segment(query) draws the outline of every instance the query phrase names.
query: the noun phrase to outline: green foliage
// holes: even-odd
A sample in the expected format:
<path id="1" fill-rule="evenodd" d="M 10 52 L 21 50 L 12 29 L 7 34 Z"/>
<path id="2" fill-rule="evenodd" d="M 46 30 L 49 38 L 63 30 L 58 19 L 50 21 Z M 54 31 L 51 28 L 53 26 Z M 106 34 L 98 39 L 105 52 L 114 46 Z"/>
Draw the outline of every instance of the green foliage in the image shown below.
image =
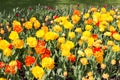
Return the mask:
<path id="1" fill-rule="evenodd" d="M 32 7 L 39 4 L 42 5 L 46 5 L 54 7 L 57 6 L 69 5 L 67 6 L 72 5 L 81 4 L 79 5 L 83 7 L 93 5 L 95 5 L 93 6 L 98 5 L 102 5 L 106 4 L 110 5 L 114 5 L 118 4 L 119 5 L 120 4 L 120 0 L 43 0 L 45 1 L 41 0 L 31 0 L 33 1 L 29 0 L 18 0 L 20 1 L 14 0 L 0 0 L 0 11 L 7 10 L 5 11 L 10 11 L 14 8 L 18 7 L 22 8 L 26 8 L 30 6 Z"/>

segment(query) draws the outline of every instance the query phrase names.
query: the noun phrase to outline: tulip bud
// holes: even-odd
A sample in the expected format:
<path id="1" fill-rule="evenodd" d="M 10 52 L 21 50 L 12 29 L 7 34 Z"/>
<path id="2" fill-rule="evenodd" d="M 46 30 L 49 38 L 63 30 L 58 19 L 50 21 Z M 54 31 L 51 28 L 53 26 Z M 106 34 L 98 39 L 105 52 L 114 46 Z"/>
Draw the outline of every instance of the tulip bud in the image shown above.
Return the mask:
<path id="1" fill-rule="evenodd" d="M 67 77 L 68 73 L 67 71 L 64 71 L 63 75 L 66 77 Z"/>
<path id="2" fill-rule="evenodd" d="M 106 64 L 101 63 L 103 64 L 101 64 L 101 69 L 105 69 L 106 68 Z"/>
<path id="3" fill-rule="evenodd" d="M 115 65 L 116 64 L 116 60 L 114 59 L 112 59 L 111 62 L 112 65 Z"/>
<path id="4" fill-rule="evenodd" d="M 109 74 L 106 73 L 105 75 L 105 73 L 101 76 L 105 79 L 108 79 L 109 78 Z"/>

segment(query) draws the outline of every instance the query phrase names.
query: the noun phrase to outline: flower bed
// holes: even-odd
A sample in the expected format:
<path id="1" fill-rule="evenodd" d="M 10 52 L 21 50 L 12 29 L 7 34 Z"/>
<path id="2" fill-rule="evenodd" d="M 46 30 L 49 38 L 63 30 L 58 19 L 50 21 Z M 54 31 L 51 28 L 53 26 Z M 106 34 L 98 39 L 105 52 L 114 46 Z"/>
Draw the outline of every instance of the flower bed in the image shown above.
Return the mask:
<path id="1" fill-rule="evenodd" d="M 120 21 L 120 13 L 118 8 L 106 8 L 105 6 L 100 8 L 96 7 L 91 7 L 87 9 L 80 10 L 79 7 L 75 8 L 72 7 L 68 8 L 61 8 L 63 9 L 57 8 L 53 9 L 48 6 L 44 7 L 39 6 L 35 8 L 21 9 L 14 9 L 12 14 L 5 13 L 1 13 L 0 20 L 0 76 L 0 80 L 37 80 L 35 79 L 42 80 L 111 80 L 109 79 L 119 80 L 120 78 Z"/>

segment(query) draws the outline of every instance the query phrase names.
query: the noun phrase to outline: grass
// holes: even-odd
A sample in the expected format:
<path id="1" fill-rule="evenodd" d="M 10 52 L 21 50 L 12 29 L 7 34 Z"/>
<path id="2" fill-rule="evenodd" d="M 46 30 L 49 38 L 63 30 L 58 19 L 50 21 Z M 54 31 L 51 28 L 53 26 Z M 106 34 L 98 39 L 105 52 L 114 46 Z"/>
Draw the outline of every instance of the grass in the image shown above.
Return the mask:
<path id="1" fill-rule="evenodd" d="M 101 5 L 105 4 L 112 5 L 117 5 L 115 4 L 119 5 L 120 4 L 120 0 L 0 0 L 0 11 L 5 11 L 3 10 L 9 11 L 13 10 L 12 9 L 17 7 L 24 8 L 31 6 L 32 7 L 38 4 L 44 5 L 48 5 L 53 7 L 57 5 L 59 6 L 60 5 L 66 5 L 64 4 L 68 5 L 75 4 L 79 4 L 83 6 L 92 5 Z"/>

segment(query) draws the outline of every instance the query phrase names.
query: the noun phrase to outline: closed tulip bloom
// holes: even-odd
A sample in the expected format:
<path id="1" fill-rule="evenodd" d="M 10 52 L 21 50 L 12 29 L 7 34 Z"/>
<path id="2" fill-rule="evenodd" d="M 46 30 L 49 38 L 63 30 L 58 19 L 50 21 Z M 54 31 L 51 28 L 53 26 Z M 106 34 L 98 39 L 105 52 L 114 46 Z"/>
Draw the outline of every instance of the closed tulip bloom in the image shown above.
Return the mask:
<path id="1" fill-rule="evenodd" d="M 103 64 L 101 64 L 101 69 L 105 69 L 106 68 L 106 64 L 101 63 Z"/>
<path id="2" fill-rule="evenodd" d="M 44 37 L 45 34 L 44 30 L 41 29 L 37 31 L 36 34 L 37 37 L 40 38 Z"/>
<path id="3" fill-rule="evenodd" d="M 31 24 L 32 23 L 36 21 L 36 17 L 31 17 L 30 20 Z"/>
<path id="4" fill-rule="evenodd" d="M 41 80 L 44 75 L 44 71 L 42 67 L 36 66 L 32 68 L 32 72 L 33 76 L 37 79 L 40 79 Z"/>
<path id="5" fill-rule="evenodd" d="M 30 29 L 32 29 L 32 23 L 29 21 L 28 21 L 24 23 L 25 28 L 29 30 Z"/>
<path id="6" fill-rule="evenodd" d="M 109 74 L 107 73 L 103 73 L 102 77 L 105 79 L 108 79 L 109 78 Z"/>
<path id="7" fill-rule="evenodd" d="M 3 54 L 8 57 L 12 55 L 12 50 L 8 48 L 6 48 L 3 50 Z"/>
<path id="8" fill-rule="evenodd" d="M 27 44 L 31 47 L 36 47 L 37 43 L 37 41 L 35 37 L 28 37 L 27 40 Z"/>
<path id="9" fill-rule="evenodd" d="M 19 36 L 17 32 L 15 31 L 11 31 L 10 36 L 9 34 L 9 39 L 13 40 L 18 39 L 19 39 Z"/>
<path id="10" fill-rule="evenodd" d="M 116 60 L 114 59 L 112 59 L 111 62 L 112 65 L 115 65 L 116 64 Z"/>
<path id="11" fill-rule="evenodd" d="M 75 38 L 75 33 L 73 32 L 69 32 L 68 35 L 71 39 L 74 38 Z"/>
<path id="12" fill-rule="evenodd" d="M 30 66 L 30 65 L 34 64 L 35 60 L 35 57 L 31 56 L 26 56 L 25 60 L 25 64 L 26 66 Z"/>
<path id="13" fill-rule="evenodd" d="M 84 65 L 87 65 L 88 63 L 88 62 L 87 58 L 80 58 L 80 62 Z"/>
<path id="14" fill-rule="evenodd" d="M 5 78 L 0 78 L 0 80 L 8 80 Z"/>
<path id="15" fill-rule="evenodd" d="M 37 29 L 41 26 L 40 22 L 37 20 L 35 21 L 34 22 L 34 28 Z"/>
<path id="16" fill-rule="evenodd" d="M 117 52 L 120 51 L 120 49 L 119 45 L 113 45 L 112 48 L 113 52 Z"/>
<path id="17" fill-rule="evenodd" d="M 49 69 L 53 69 L 55 65 L 54 66 L 55 63 L 53 59 L 49 57 L 46 57 L 42 59 L 42 67 L 45 68 Z"/>

